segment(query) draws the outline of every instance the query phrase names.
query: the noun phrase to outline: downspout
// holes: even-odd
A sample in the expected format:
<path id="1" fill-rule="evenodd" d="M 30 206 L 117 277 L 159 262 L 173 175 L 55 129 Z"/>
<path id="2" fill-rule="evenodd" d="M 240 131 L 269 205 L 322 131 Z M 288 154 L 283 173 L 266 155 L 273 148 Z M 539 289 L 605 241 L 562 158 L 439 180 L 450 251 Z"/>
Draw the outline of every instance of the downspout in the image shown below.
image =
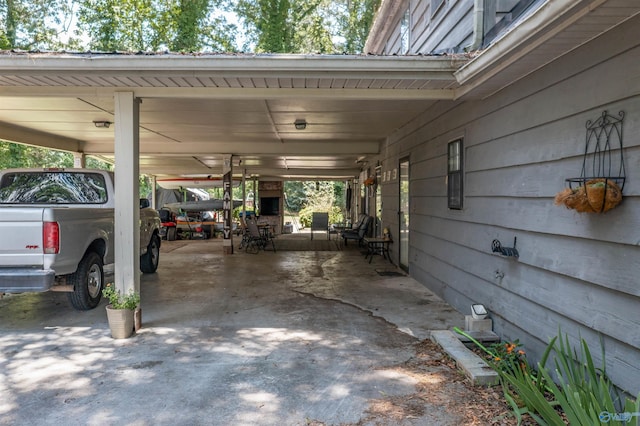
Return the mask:
<path id="1" fill-rule="evenodd" d="M 471 44 L 468 49 L 469 51 L 473 51 L 477 50 L 481 48 L 484 40 L 484 0 L 474 0 L 473 30 L 473 40 Z"/>

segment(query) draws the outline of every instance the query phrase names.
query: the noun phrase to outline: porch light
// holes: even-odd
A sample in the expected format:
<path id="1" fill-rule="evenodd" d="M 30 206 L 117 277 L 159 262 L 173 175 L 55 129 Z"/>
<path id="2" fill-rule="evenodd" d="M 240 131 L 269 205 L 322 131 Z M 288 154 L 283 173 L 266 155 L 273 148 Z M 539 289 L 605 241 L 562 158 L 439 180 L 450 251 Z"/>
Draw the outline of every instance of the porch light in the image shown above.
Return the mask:
<path id="1" fill-rule="evenodd" d="M 307 125 L 307 124 L 306 120 L 302 119 L 296 119 L 294 123 L 295 128 L 298 130 L 305 130 Z"/>
<path id="2" fill-rule="evenodd" d="M 109 128 L 112 123 L 110 121 L 102 120 L 94 120 L 93 122 L 96 128 Z"/>

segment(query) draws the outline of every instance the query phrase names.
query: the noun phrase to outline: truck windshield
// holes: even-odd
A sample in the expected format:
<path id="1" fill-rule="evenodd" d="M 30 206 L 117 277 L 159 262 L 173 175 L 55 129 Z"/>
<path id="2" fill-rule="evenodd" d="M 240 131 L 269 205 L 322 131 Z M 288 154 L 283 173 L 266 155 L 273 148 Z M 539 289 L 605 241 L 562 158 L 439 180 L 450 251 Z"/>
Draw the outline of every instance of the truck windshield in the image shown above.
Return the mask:
<path id="1" fill-rule="evenodd" d="M 107 190 L 103 175 L 97 173 L 57 172 L 35 172 L 18 172 L 5 174 L 0 181 L 0 204 L 101 204 L 107 202 Z"/>

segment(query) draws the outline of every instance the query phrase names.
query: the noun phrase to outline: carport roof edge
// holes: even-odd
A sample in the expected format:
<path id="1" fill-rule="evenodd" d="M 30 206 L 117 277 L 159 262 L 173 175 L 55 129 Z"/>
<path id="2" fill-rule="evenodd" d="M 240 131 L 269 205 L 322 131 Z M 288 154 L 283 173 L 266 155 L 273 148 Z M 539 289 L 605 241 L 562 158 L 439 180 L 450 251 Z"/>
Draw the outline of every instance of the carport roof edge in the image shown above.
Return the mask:
<path id="1" fill-rule="evenodd" d="M 470 59 L 469 55 L 413 56 L 330 55 L 302 55 L 282 54 L 276 55 L 240 54 L 184 54 L 168 53 L 146 54 L 122 53 L 85 53 L 0 51 L 0 76 L 16 72 L 35 75 L 41 72 L 77 72 L 90 73 L 94 72 L 115 74 L 128 73 L 134 70 L 139 73 L 152 72 L 156 74 L 170 75 L 187 72 L 191 75 L 195 72 L 218 73 L 222 74 L 229 73 L 259 76 L 274 74 L 297 75 L 304 74 L 307 78 L 317 72 L 320 77 L 327 73 L 349 76 L 359 73 L 373 76 L 378 74 L 387 78 L 425 78 L 455 81 L 453 73 Z"/>

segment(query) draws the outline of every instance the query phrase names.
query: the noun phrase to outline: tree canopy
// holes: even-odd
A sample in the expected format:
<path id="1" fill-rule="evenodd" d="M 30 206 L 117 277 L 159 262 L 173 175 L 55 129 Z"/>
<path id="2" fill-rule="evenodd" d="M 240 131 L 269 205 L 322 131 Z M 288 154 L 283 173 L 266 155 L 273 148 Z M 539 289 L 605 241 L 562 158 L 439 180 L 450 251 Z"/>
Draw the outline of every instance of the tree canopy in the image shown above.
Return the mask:
<path id="1" fill-rule="evenodd" d="M 157 51 L 190 52 L 220 51 L 226 52 L 315 53 L 361 53 L 380 0 L 0 0 L 0 49 L 94 51 Z"/>

